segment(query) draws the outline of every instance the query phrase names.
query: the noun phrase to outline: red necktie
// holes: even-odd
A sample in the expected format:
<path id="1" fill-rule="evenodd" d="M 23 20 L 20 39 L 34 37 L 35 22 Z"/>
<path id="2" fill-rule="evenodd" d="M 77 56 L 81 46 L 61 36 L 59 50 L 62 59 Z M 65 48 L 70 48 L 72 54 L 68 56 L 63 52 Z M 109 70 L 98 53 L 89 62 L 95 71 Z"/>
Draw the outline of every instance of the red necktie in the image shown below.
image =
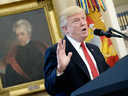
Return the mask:
<path id="1" fill-rule="evenodd" d="M 90 56 L 89 55 L 84 43 L 82 41 L 80 46 L 82 47 L 82 48 L 85 56 L 88 62 L 91 69 L 91 70 L 93 77 L 94 78 L 95 78 L 99 75 L 97 70 Z"/>

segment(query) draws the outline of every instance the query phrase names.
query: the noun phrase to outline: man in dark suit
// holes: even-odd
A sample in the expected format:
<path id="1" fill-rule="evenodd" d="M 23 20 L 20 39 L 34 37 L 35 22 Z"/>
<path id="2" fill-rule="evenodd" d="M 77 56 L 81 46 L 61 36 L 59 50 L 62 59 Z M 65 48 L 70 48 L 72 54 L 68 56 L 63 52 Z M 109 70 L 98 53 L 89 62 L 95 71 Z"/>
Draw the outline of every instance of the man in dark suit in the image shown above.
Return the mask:
<path id="1" fill-rule="evenodd" d="M 60 17 L 60 26 L 62 30 L 62 34 L 66 36 L 65 37 L 63 41 L 61 38 L 57 45 L 56 44 L 48 48 L 45 53 L 44 73 L 45 77 L 45 87 L 47 91 L 50 95 L 63 96 L 70 96 L 73 91 L 74 91 L 83 85 L 87 83 L 92 80 L 111 67 L 106 63 L 104 58 L 98 47 L 94 45 L 87 43 L 85 43 L 85 40 L 88 35 L 88 28 L 86 20 L 85 10 L 82 9 L 77 6 L 72 6 L 68 8 L 61 12 Z M 87 59 L 90 56 L 94 66 L 96 70 L 96 72 L 93 72 Z M 87 58 L 86 58 L 82 48 L 81 45 L 82 41 L 84 44 L 84 45 L 86 48 L 89 55 Z M 97 73 L 97 76 L 95 77 L 94 77 L 93 73 Z"/>

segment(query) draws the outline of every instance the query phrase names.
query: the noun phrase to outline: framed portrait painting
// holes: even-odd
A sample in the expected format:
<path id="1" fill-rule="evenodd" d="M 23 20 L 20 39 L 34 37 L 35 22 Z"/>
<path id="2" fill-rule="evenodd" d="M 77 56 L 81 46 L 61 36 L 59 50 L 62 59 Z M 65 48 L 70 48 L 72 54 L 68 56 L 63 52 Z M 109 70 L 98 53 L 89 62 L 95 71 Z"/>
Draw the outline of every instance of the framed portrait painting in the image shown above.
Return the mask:
<path id="1" fill-rule="evenodd" d="M 44 85 L 44 76 L 43 72 L 44 56 L 45 50 L 50 46 L 58 41 L 60 37 L 58 25 L 54 12 L 52 0 L 27 0 L 23 1 L 15 2 L 8 4 L 4 5 L 0 5 L 1 12 L 0 13 L 0 77 L 1 85 L 0 94 L 11 94 L 20 95 L 37 91 L 44 90 L 45 90 Z M 20 90 L 25 90 L 23 91 Z"/>

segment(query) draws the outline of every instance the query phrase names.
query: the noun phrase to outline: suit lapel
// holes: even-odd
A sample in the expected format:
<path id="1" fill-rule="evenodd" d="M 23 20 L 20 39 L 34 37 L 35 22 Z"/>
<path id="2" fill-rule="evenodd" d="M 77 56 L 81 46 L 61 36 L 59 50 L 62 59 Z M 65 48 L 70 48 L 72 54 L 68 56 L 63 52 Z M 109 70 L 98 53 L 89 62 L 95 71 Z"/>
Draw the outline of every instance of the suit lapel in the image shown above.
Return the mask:
<path id="1" fill-rule="evenodd" d="M 67 38 L 68 37 L 63 38 L 66 40 L 66 54 L 68 54 L 70 52 L 74 53 L 73 54 L 71 58 L 71 60 L 73 60 L 77 66 L 81 68 L 88 77 L 90 78 L 90 76 L 87 68 L 84 62 L 76 50 Z"/>

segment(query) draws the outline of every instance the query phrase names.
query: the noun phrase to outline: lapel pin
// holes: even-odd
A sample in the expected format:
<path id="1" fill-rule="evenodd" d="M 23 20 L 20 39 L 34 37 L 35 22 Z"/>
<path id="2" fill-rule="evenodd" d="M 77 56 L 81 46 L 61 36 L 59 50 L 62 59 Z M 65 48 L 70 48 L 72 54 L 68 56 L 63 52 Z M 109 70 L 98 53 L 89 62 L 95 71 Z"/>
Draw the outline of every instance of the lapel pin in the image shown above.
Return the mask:
<path id="1" fill-rule="evenodd" d="M 95 51 L 93 49 L 90 50 Z"/>

